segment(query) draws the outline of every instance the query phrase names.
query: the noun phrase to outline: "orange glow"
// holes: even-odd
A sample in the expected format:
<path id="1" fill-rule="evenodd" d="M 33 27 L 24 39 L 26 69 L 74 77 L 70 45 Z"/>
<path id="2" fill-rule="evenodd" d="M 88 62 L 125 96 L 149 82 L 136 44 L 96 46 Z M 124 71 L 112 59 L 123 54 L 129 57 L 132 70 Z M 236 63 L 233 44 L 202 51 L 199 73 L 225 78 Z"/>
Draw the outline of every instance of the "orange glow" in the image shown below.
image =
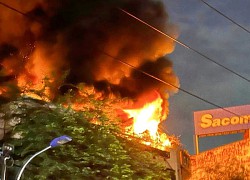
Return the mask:
<path id="1" fill-rule="evenodd" d="M 146 104 L 141 108 L 135 109 L 126 109 L 123 111 L 127 113 L 129 118 L 133 118 L 133 129 L 134 133 L 139 134 L 145 132 L 147 129 L 152 137 L 155 139 L 157 131 L 159 122 L 160 124 L 161 116 L 161 112 L 162 110 L 161 105 L 163 101 L 159 96 L 158 98 Z"/>
<path id="2" fill-rule="evenodd" d="M 52 97 L 49 87 L 46 87 L 44 80 L 42 80 L 36 81 L 38 80 L 31 76 L 30 77 L 25 74 L 21 74 L 17 79 L 19 88 L 21 89 L 23 95 L 31 97 L 35 99 L 43 100 L 49 102 L 50 100 L 51 95 Z M 43 93 L 36 94 L 39 92 L 39 91 Z"/>
<path id="3" fill-rule="evenodd" d="M 163 105 L 164 101 L 163 99 L 158 92 L 154 91 L 146 95 L 136 104 L 136 108 L 132 108 L 124 109 L 122 110 L 127 114 L 127 118 L 133 120 L 132 126 L 129 126 L 125 128 L 126 133 L 130 134 L 134 134 L 142 138 L 144 142 L 141 143 L 163 150 L 167 147 L 171 147 L 171 143 L 168 136 L 164 133 L 160 133 L 158 127 L 159 123 L 166 117 L 166 113 Z M 148 134 L 149 132 L 150 137 L 146 137 L 147 132 Z"/>
<path id="4" fill-rule="evenodd" d="M 41 99 L 46 101 L 50 101 L 53 97 L 52 89 L 56 86 L 57 83 L 55 81 L 57 77 L 57 72 L 56 67 L 60 66 L 60 64 L 55 65 L 55 60 L 51 60 L 51 58 L 53 59 L 55 55 L 52 54 L 54 53 L 50 53 L 50 58 L 48 55 L 48 51 L 47 53 L 46 49 L 42 43 L 41 43 L 37 45 L 35 50 L 29 58 L 25 63 L 24 69 L 20 72 L 19 73 L 17 77 L 17 84 L 18 86 L 25 95 L 30 96 L 37 99 Z M 35 93 L 40 92 L 40 95 Z"/>
<path id="5" fill-rule="evenodd" d="M 6 94 L 5 93 L 9 90 L 5 87 L 0 87 L 0 95 Z"/>

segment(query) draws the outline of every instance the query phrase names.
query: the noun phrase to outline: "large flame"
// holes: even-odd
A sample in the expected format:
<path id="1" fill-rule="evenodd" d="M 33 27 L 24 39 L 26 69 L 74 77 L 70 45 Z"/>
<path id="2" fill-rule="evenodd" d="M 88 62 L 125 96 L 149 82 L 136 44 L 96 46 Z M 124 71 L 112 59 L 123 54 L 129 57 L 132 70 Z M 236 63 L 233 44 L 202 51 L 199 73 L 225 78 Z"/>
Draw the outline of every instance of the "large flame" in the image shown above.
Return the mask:
<path id="1" fill-rule="evenodd" d="M 44 78 L 50 79 L 51 83 L 49 98 L 56 96 L 57 90 L 61 83 L 68 83 L 76 85 L 80 83 L 85 83 L 89 85 L 93 85 L 99 90 L 113 93 L 117 93 L 125 97 L 134 97 L 142 94 L 140 88 L 146 91 L 152 89 L 163 89 L 168 92 L 176 92 L 177 89 L 160 83 L 153 79 L 118 61 L 118 59 L 141 70 L 153 75 L 178 87 L 179 83 L 178 79 L 172 69 L 172 62 L 165 56 L 174 50 L 175 44 L 172 39 L 165 38 L 160 34 L 144 26 L 117 9 L 117 6 L 128 11 L 151 24 L 157 28 L 168 32 L 173 37 L 177 36 L 175 26 L 169 22 L 169 17 L 162 3 L 151 0 L 117 0 L 116 3 L 99 0 L 89 4 L 84 1 L 79 1 L 75 0 L 71 2 L 65 1 L 60 2 L 59 4 L 53 1 L 39 0 L 35 0 L 28 3 L 24 0 L 17 1 L 13 0 L 3 0 L 3 3 L 13 8 L 12 10 L 4 6 L 0 5 L 0 26 L 5 28 L 0 28 L 0 65 L 6 69 L 8 75 L 15 77 L 13 81 L 22 91 L 31 88 L 39 90 L 44 88 Z M 65 74 L 64 82 L 58 82 Z"/>
<path id="2" fill-rule="evenodd" d="M 162 103 L 163 101 L 159 95 L 157 93 L 157 98 L 155 99 L 151 102 L 149 102 L 143 105 L 143 107 L 134 109 L 124 109 L 124 113 L 125 111 L 127 113 L 129 118 L 133 118 L 133 132 L 137 134 L 139 134 L 145 132 L 147 129 L 150 133 L 151 137 L 155 138 L 157 132 L 158 126 L 160 122 L 162 114 Z"/>
<path id="3" fill-rule="evenodd" d="M 56 2 L 44 0 L 35 0 L 27 2 L 23 0 L 2 0 L 7 6 L 0 5 L 0 56 L 0 78 L 0 96 L 8 91 L 4 83 L 13 83 L 25 94 L 40 99 L 50 101 L 61 95 L 61 87 L 66 84 L 78 86 L 82 83 L 94 88 L 95 97 L 100 95 L 96 92 L 102 92 L 106 97 L 113 94 L 123 97 L 135 98 L 145 92 L 154 89 L 164 92 L 168 95 L 177 92 L 179 81 L 173 70 L 173 65 L 166 55 L 174 51 L 175 43 L 172 39 L 167 38 L 138 22 L 116 8 L 124 9 L 141 19 L 176 38 L 176 27 L 169 21 L 169 17 L 163 4 L 154 0 L 123 0 L 109 1 L 97 0 L 92 3 L 77 0 Z M 164 147 L 169 145 L 168 135 L 159 133 L 159 123 L 167 117 L 166 98 L 155 92 L 144 95 L 141 101 L 131 108 L 124 108 L 124 112 L 133 122 L 126 126 L 127 133 L 141 135 L 149 134 L 151 140 L 145 141 L 148 145 L 159 143 Z M 85 109 L 88 104 L 75 102 L 72 107 L 77 110 Z M 169 83 L 169 86 L 156 80 L 150 76 L 146 76 L 142 71 Z M 79 92 L 79 100 L 83 95 Z"/>
<path id="4" fill-rule="evenodd" d="M 127 114 L 127 118 L 132 119 L 133 122 L 131 126 L 127 126 L 125 129 L 126 133 L 130 134 L 134 134 L 138 136 L 143 138 L 145 140 L 144 143 L 160 149 L 165 150 L 166 148 L 171 146 L 171 143 L 168 136 L 164 133 L 160 133 L 159 126 L 160 122 L 166 118 L 166 111 L 164 105 L 164 100 L 161 96 L 157 91 L 152 91 L 154 92 L 148 93 L 149 94 L 143 96 L 142 100 L 135 105 L 139 107 L 124 109 L 122 110 Z M 149 136 L 150 137 L 146 137 L 148 132 Z"/>

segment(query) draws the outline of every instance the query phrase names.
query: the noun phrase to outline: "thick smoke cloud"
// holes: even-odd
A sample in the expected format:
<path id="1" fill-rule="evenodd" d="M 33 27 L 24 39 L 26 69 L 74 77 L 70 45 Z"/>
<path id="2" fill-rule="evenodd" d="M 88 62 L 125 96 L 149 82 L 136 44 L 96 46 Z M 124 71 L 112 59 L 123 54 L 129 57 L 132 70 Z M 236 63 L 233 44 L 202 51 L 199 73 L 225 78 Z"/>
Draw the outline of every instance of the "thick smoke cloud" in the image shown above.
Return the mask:
<path id="1" fill-rule="evenodd" d="M 138 95 L 144 91 L 155 89 L 167 92 L 173 92 L 177 89 L 161 83 L 139 72 L 132 68 L 121 63 L 117 59 L 121 60 L 141 70 L 151 74 L 168 82 L 178 87 L 178 79 L 173 72 L 171 61 L 164 56 L 170 53 L 174 50 L 174 42 L 125 14 L 119 8 L 123 9 L 163 31 L 175 36 L 174 26 L 168 23 L 168 15 L 165 11 L 164 6 L 160 2 L 153 0 L 96 0 L 92 1 L 86 0 L 60 0 L 56 1 L 44 0 L 34 0 L 28 2 L 24 0 L 5 0 L 3 2 L 19 11 L 12 10 L 0 5 L 0 59 L 3 69 L 7 70 L 7 74 L 16 78 L 17 83 L 22 86 L 24 82 L 31 82 L 38 83 L 45 76 L 50 78 L 55 82 L 54 85 L 59 87 L 62 82 L 56 80 L 60 79 L 67 71 L 68 73 L 63 83 L 77 84 L 83 82 L 87 84 L 93 85 L 98 89 L 107 92 L 118 92 L 124 96 L 134 96 Z"/>

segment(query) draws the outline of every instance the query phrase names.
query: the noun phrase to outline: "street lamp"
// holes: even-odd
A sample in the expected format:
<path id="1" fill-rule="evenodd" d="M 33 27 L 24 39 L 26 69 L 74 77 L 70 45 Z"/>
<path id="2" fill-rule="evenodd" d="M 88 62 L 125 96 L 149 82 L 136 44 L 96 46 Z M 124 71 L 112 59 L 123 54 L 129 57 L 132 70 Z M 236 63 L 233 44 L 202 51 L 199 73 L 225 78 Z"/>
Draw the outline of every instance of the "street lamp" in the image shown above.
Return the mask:
<path id="1" fill-rule="evenodd" d="M 60 145 L 64 144 L 72 140 L 72 138 L 68 136 L 64 135 L 59 137 L 58 137 L 54 139 L 51 141 L 49 146 L 43 149 L 36 153 L 27 160 L 21 169 L 18 174 L 17 180 L 20 180 L 22 174 L 25 168 L 30 161 L 35 157 L 45 151 L 51 148 L 53 148 Z"/>
<path id="2" fill-rule="evenodd" d="M 1 180 L 5 180 L 6 178 L 6 172 L 7 160 L 11 159 L 13 160 L 10 155 L 14 152 L 14 146 L 10 144 L 5 144 L 5 142 L 2 146 L 2 151 L 0 152 L 1 156 L 2 171 L 1 176 Z"/>

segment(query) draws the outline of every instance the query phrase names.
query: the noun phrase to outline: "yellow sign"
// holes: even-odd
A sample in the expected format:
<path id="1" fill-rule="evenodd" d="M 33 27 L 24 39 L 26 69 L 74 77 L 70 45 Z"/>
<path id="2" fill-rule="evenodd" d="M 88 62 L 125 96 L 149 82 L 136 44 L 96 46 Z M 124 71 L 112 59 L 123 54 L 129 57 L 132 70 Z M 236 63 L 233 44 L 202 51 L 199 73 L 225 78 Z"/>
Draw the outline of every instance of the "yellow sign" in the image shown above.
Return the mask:
<path id="1" fill-rule="evenodd" d="M 245 105 L 243 106 L 239 106 L 231 107 L 220 109 L 214 109 L 194 112 L 194 117 L 195 135 L 201 136 L 208 135 L 215 135 L 227 133 L 232 132 L 238 132 L 243 130 L 250 129 L 250 105 Z M 226 109 L 227 111 L 224 110 Z"/>
<path id="2" fill-rule="evenodd" d="M 215 127 L 224 126 L 232 125 L 243 124 L 248 124 L 250 121 L 250 115 L 240 116 L 227 117 L 221 118 L 213 118 L 213 115 L 211 114 L 204 114 L 203 116 L 202 114 L 200 126 L 203 128 Z"/>

